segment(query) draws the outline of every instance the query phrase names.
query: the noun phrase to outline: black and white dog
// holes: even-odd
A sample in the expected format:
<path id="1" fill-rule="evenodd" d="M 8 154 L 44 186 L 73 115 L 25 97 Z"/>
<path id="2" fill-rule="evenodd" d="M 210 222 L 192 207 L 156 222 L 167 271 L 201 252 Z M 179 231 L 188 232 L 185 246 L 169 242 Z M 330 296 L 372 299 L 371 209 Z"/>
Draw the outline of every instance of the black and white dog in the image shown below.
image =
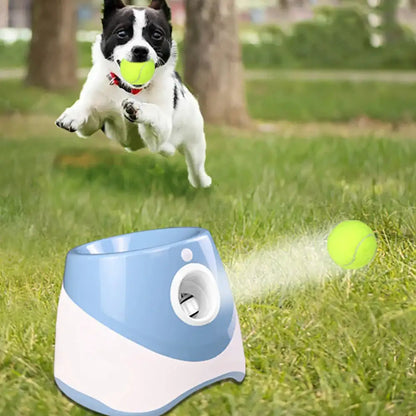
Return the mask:
<path id="1" fill-rule="evenodd" d="M 104 0 L 103 33 L 98 36 L 93 48 L 93 65 L 78 100 L 60 116 L 56 122 L 57 126 L 84 137 L 90 136 L 101 128 L 109 138 L 116 140 L 127 150 L 135 151 L 146 146 L 153 152 L 169 156 L 173 155 L 177 149 L 185 155 L 188 168 L 189 180 L 192 186 L 205 188 L 211 186 L 211 179 L 205 172 L 205 163 L 206 145 L 203 119 L 197 101 L 184 85 L 175 70 L 177 55 L 176 43 L 172 40 L 171 11 L 165 0 L 153 0 L 148 8 L 125 6 L 122 0 Z M 120 63 L 123 59 L 135 62 L 142 62 L 153 60 L 156 64 L 155 76 L 147 84 L 138 88 L 128 84 L 121 78 Z"/>

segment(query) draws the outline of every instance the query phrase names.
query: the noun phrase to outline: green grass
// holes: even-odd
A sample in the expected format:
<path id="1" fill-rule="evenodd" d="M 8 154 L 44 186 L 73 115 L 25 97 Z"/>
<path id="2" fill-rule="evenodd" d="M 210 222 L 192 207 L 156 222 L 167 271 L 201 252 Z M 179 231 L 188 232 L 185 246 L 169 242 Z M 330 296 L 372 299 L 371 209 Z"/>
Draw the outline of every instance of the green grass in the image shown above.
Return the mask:
<path id="1" fill-rule="evenodd" d="M 80 83 L 78 91 L 71 90 L 55 92 L 51 91 L 45 91 L 36 87 L 29 87 L 19 80 L 5 80 L 0 82 L 0 114 L 44 114 L 57 117 L 66 107 L 76 100 L 79 94 L 82 84 Z"/>
<path id="2" fill-rule="evenodd" d="M 7 44 L 0 40 L 0 69 L 9 68 L 25 67 L 29 50 L 29 43 L 25 41 L 18 41 L 12 44 Z M 89 67 L 91 64 L 91 43 L 87 42 L 78 42 L 77 44 L 78 54 L 77 56 L 79 67 Z"/>
<path id="3" fill-rule="evenodd" d="M 369 268 L 313 286 L 285 293 L 283 300 L 280 291 L 238 306 L 247 360 L 247 377 L 242 385 L 226 382 L 197 393 L 173 410 L 174 416 L 357 415 L 386 415 L 409 416 L 416 414 L 416 353 L 414 331 L 416 323 L 416 141 L 387 137 L 362 137 L 348 140 L 332 137 L 283 139 L 276 135 L 208 127 L 207 171 L 214 177 L 214 187 L 205 191 L 195 191 L 187 184 L 185 163 L 180 155 L 168 160 L 148 153 L 126 154 L 99 135 L 85 142 L 53 127 L 53 119 L 73 98 L 75 93 L 45 95 L 35 89 L 27 91 L 28 103 L 19 94 L 23 90 L 0 84 L 0 164 L 2 168 L 0 176 L 0 416 L 76 416 L 93 415 L 60 395 L 53 381 L 54 324 L 66 252 L 75 245 L 103 237 L 139 230 L 173 226 L 203 226 L 211 231 L 224 262 L 229 264 L 246 254 L 279 241 L 315 233 L 338 221 L 349 218 L 362 219 L 376 231 L 379 239 L 379 253 Z M 270 103 L 257 97 L 267 112 Z"/>
<path id="4" fill-rule="evenodd" d="M 24 41 L 18 41 L 13 44 L 7 44 L 0 40 L 0 68 L 13 68 L 20 67 L 24 66 L 27 58 L 28 52 L 28 42 Z"/>
<path id="5" fill-rule="evenodd" d="M 265 80 L 249 81 L 248 86 L 248 99 L 251 111 L 252 117 L 268 120 L 281 119 L 295 121 L 344 121 L 363 116 L 392 122 L 403 121 L 416 121 L 416 108 L 414 104 L 416 93 L 416 84 L 385 83 L 367 82 L 323 81 L 303 81 L 277 80 Z"/>
<path id="6" fill-rule="evenodd" d="M 296 81 L 295 80 L 263 80 L 251 81 L 247 83 L 247 93 L 249 110 L 252 117 L 269 121 L 286 120 L 298 122 L 319 121 L 347 121 L 364 116 L 389 122 L 416 121 L 416 108 L 414 104 L 416 93 L 416 85 L 410 84 L 383 83 L 326 81 Z M 46 92 L 37 88 L 25 87 L 20 80 L 0 81 L 0 112 L 11 114 L 16 113 L 25 113 L 46 114 L 57 117 L 63 109 L 78 97 L 79 91 Z"/>

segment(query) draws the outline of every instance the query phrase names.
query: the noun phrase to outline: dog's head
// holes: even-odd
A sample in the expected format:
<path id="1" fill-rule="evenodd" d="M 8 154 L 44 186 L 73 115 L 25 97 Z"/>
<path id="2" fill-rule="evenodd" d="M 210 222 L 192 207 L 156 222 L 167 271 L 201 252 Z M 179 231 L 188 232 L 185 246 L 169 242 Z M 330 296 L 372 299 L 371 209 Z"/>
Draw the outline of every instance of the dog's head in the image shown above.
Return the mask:
<path id="1" fill-rule="evenodd" d="M 122 0 L 104 0 L 103 19 L 102 18 L 103 30 L 101 45 L 101 49 L 105 58 L 118 64 L 124 59 L 133 62 L 144 62 L 152 59 L 156 64 L 157 68 L 167 63 L 171 55 L 172 41 L 171 11 L 165 0 L 152 0 L 150 6 L 145 8 L 126 6 Z"/>

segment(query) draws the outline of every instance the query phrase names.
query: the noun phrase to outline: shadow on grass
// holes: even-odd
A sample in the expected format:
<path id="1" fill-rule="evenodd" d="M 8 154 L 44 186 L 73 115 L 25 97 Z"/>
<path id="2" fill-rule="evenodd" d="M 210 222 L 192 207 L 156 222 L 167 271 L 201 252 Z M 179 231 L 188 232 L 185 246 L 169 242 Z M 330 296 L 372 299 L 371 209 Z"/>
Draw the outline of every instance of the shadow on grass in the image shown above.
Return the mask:
<path id="1" fill-rule="evenodd" d="M 86 151 L 70 150 L 57 154 L 54 161 L 54 169 L 84 185 L 89 184 L 112 189 L 121 192 L 140 194 L 148 194 L 152 192 L 182 196 L 190 196 L 195 195 L 195 191 L 188 182 L 185 160 L 167 159 L 157 155 L 135 154 L 131 155 L 103 150 Z"/>

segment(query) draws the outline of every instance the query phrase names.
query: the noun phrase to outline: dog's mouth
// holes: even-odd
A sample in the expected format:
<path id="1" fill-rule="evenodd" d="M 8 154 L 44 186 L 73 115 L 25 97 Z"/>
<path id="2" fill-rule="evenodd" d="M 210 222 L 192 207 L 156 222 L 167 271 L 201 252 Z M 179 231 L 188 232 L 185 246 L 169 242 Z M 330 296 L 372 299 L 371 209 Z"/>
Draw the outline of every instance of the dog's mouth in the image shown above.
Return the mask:
<path id="1" fill-rule="evenodd" d="M 118 74 L 111 72 L 106 76 L 111 85 L 115 85 L 129 93 L 136 95 L 139 93 L 149 85 L 150 80 L 143 84 L 139 84 L 139 85 L 131 83 L 127 81 L 123 78 L 122 74 Z M 121 67 L 122 61 L 118 59 L 113 61 L 119 66 L 121 73 Z"/>
<path id="2" fill-rule="evenodd" d="M 145 85 L 140 85 L 132 84 L 128 82 L 122 78 L 119 82 L 119 84 L 118 85 L 122 87 L 122 88 L 126 90 L 130 89 L 131 86 L 132 88 L 133 89 L 141 88 Z M 116 62 L 119 68 L 121 68 L 121 60 L 117 59 Z"/>
<path id="3" fill-rule="evenodd" d="M 158 68 L 163 65 L 163 61 L 162 63 L 159 58 L 155 63 L 155 68 Z M 121 61 L 117 59 L 116 62 L 119 67 L 121 66 Z"/>
<path id="4" fill-rule="evenodd" d="M 114 60 L 120 70 L 119 75 L 116 76 L 121 79 L 118 84 L 122 84 L 120 82 L 122 79 L 122 83 L 126 85 L 124 86 L 129 86 L 133 89 L 142 89 L 147 88 L 151 81 L 151 80 L 141 84 L 137 84 L 129 82 L 130 81 L 125 80 L 121 72 L 122 60 L 118 59 Z M 155 63 L 155 69 L 157 69 L 160 65 L 158 64 L 159 60 Z M 148 59 L 148 60 L 144 62 L 139 62 L 142 63 L 146 63 L 152 60 Z M 115 79 L 111 75 L 110 73 L 110 78 Z"/>

